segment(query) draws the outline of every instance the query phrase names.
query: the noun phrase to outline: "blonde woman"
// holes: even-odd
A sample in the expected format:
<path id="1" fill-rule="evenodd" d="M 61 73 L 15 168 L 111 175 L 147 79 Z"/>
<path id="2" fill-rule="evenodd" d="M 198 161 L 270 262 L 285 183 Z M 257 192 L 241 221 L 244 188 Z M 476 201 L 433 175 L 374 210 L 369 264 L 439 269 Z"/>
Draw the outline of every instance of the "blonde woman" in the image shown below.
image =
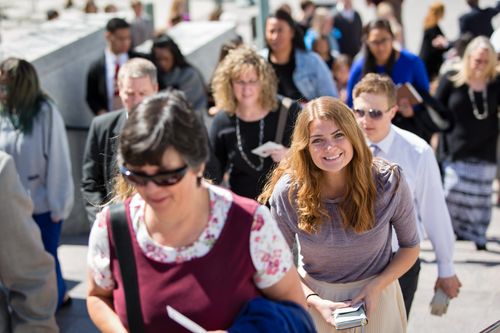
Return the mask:
<path id="1" fill-rule="evenodd" d="M 297 236 L 302 259 L 299 269 L 310 312 L 319 332 L 337 332 L 332 323 L 332 311 L 352 304 L 365 303 L 368 319 L 367 332 L 406 332 L 407 319 L 400 288 L 397 279 L 412 266 L 418 256 L 419 246 L 411 195 L 399 167 L 378 159 L 374 160 L 352 111 L 340 101 L 329 97 L 321 97 L 308 103 L 297 118 L 289 154 L 274 172 L 259 199 L 261 203 L 269 201 L 272 212 L 290 247 Z M 391 246 L 392 225 L 395 229 L 400 248 L 392 258 Z"/>
<path id="2" fill-rule="evenodd" d="M 210 131 L 210 141 L 212 145 L 213 155 L 208 167 L 208 175 L 218 183 L 222 181 L 225 172 L 229 173 L 229 183 L 231 190 L 237 194 L 254 199 L 260 194 L 268 173 L 273 167 L 275 162 L 279 162 L 287 152 L 296 117 L 300 108 L 298 104 L 288 99 L 288 106 L 277 94 L 277 80 L 271 65 L 251 48 L 241 47 L 230 51 L 217 68 L 212 83 L 212 89 L 216 106 L 225 112 L 218 112 L 213 121 Z M 255 154 L 251 151 L 269 141 L 275 142 L 280 116 L 284 111 L 286 119 L 282 133 L 281 147 L 268 150 L 269 157 L 263 157 Z"/>
<path id="3" fill-rule="evenodd" d="M 328 38 L 329 49 L 331 53 L 338 54 L 339 52 L 339 46 L 337 40 L 339 32 L 334 29 L 334 19 L 333 15 L 331 11 L 324 7 L 320 7 L 315 9 L 311 24 L 311 26 L 306 32 L 304 36 L 304 42 L 308 50 L 313 50 L 313 45 L 315 41 L 322 36 L 324 36 Z"/>
<path id="4" fill-rule="evenodd" d="M 466 49 L 458 71 L 451 71 L 440 80 L 435 97 L 453 113 L 455 126 L 452 131 L 442 134 L 440 142 L 440 154 L 443 162 L 445 194 L 455 233 L 459 240 L 463 239 L 474 241 L 478 250 L 486 250 L 486 231 L 491 219 L 491 205 L 492 185 L 496 170 L 496 147 L 499 130 L 498 125 L 497 111 L 500 104 L 500 87 L 499 76 L 496 68 L 497 62 L 496 54 L 487 37 L 477 37 L 469 43 Z"/>

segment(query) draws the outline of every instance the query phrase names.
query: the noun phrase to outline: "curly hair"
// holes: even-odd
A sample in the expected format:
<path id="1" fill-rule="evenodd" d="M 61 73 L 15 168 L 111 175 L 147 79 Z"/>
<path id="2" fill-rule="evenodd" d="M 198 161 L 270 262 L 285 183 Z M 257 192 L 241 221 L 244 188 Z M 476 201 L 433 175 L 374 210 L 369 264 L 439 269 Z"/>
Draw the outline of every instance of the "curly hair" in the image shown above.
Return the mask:
<path id="1" fill-rule="evenodd" d="M 212 89 L 215 101 L 217 107 L 232 115 L 236 110 L 238 104 L 233 91 L 232 81 L 239 78 L 245 72 L 254 69 L 260 81 L 260 87 L 259 102 L 262 107 L 269 110 L 274 110 L 278 107 L 277 98 L 277 78 L 271 65 L 266 62 L 256 51 L 249 47 L 243 46 L 229 51 L 227 55 L 217 67 L 212 82 Z"/>
<path id="2" fill-rule="evenodd" d="M 269 178 L 259 199 L 260 203 L 266 203 L 270 197 L 277 182 L 285 173 L 290 176 L 292 186 L 287 196 L 291 203 L 294 199 L 297 209 L 299 229 L 309 233 L 317 232 L 323 220 L 331 219 L 323 205 L 321 195 L 321 187 L 324 183 L 325 173 L 315 165 L 309 152 L 309 124 L 316 119 L 334 121 L 344 133 L 353 147 L 353 156 L 347 167 L 347 187 L 340 206 L 340 212 L 344 228 L 352 228 L 355 232 L 359 233 L 372 229 L 374 222 L 374 205 L 377 191 L 373 174 L 376 169 L 371 154 L 361 130 L 358 126 L 353 113 L 346 105 L 339 100 L 331 97 L 320 97 L 309 102 L 298 116 L 294 130 L 290 150 L 287 158 L 282 160 Z"/>

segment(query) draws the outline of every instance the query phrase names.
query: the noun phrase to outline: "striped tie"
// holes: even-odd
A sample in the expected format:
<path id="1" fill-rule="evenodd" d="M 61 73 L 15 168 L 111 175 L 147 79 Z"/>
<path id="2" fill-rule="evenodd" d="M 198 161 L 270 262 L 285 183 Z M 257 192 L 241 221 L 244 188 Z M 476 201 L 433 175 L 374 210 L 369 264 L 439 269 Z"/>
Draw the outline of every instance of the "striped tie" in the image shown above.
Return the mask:
<path id="1" fill-rule="evenodd" d="M 371 143 L 370 148 L 374 157 L 378 157 L 380 155 L 381 151 L 381 150 L 378 145 L 374 144 L 372 144 Z"/>

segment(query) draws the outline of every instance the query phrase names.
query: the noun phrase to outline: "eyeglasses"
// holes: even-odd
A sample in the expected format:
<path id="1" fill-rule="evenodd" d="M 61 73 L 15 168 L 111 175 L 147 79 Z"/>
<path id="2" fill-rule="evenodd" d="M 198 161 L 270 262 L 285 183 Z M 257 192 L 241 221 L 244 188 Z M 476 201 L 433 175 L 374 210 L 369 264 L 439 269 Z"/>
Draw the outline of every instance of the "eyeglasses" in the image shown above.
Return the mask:
<path id="1" fill-rule="evenodd" d="M 368 115 L 371 119 L 378 120 L 382 118 L 383 114 L 389 112 L 391 108 L 390 108 L 385 111 L 380 110 L 376 109 L 370 109 L 366 111 L 362 109 L 355 109 L 353 110 L 357 117 L 361 118 L 365 116 L 365 114 L 369 114 Z"/>
<path id="2" fill-rule="evenodd" d="M 379 46 L 385 44 L 393 39 L 390 38 L 381 38 L 383 39 L 367 41 L 367 44 L 371 46 Z"/>
<path id="3" fill-rule="evenodd" d="M 130 171 L 123 165 L 119 167 L 119 171 L 130 184 L 137 186 L 146 186 L 150 180 L 158 186 L 170 186 L 174 185 L 178 183 L 182 180 L 186 173 L 188 168 L 188 164 L 182 167 L 174 170 L 168 171 L 160 172 L 154 175 L 149 175 L 142 173 Z"/>
<path id="4" fill-rule="evenodd" d="M 232 81 L 234 85 L 243 86 L 255 86 L 261 81 L 257 80 L 245 81 L 241 80 L 234 80 Z"/>

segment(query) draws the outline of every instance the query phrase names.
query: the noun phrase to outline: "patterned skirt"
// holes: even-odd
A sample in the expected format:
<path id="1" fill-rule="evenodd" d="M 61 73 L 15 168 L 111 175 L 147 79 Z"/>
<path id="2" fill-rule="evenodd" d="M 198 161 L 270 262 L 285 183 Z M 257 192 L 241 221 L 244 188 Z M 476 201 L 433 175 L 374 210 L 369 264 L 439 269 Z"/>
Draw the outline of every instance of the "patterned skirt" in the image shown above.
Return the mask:
<path id="1" fill-rule="evenodd" d="M 447 205 L 452 221 L 455 234 L 461 238 L 473 241 L 478 245 L 486 245 L 486 231 L 491 220 L 492 208 L 492 194 L 493 190 L 492 186 L 496 173 L 496 164 L 489 162 L 477 160 L 463 160 L 465 161 L 443 162 L 444 176 L 444 187 Z"/>

